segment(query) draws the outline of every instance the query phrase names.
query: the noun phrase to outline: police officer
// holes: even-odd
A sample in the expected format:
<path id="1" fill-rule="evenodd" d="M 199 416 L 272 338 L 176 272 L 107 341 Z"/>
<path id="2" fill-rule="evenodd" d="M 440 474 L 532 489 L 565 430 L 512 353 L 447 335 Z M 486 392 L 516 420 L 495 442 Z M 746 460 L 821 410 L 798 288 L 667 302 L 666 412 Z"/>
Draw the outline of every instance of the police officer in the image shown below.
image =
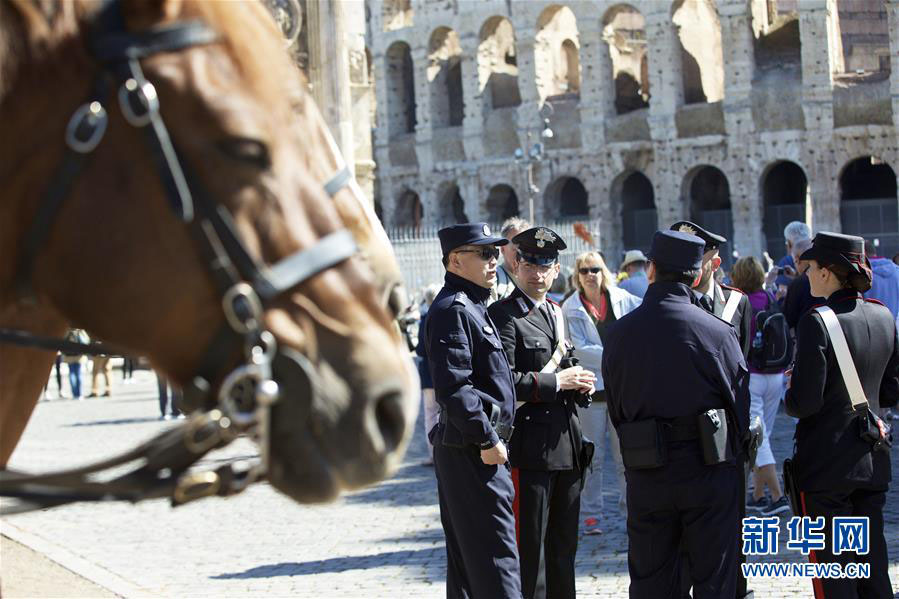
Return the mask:
<path id="1" fill-rule="evenodd" d="M 583 404 L 594 390 L 595 375 L 579 366 L 562 367 L 568 346 L 560 307 L 547 299 L 546 295 L 560 271 L 558 253 L 567 246 L 558 234 L 544 226 L 518 233 L 511 241 L 518 246 L 518 287 L 509 298 L 490 305 L 489 312 L 497 326 L 512 369 L 519 406 L 510 448 L 510 460 L 516 491 L 516 515 L 523 595 L 526 599 L 546 598 L 573 598 L 575 594 L 575 556 L 577 548 L 582 466 L 580 462 L 582 439 L 574 395 L 581 394 Z"/>
<path id="2" fill-rule="evenodd" d="M 829 314 L 822 314 L 819 308 L 807 312 L 798 323 L 796 361 L 784 402 L 789 415 L 799 418 L 795 432 L 794 483 L 801 495 L 801 501 L 794 499 L 805 512 L 799 515 L 825 518 L 826 550 L 809 553 L 810 561 L 825 563 L 870 563 L 870 579 L 815 579 L 814 586 L 816 599 L 867 598 L 891 598 L 893 593 L 888 573 L 889 565 L 883 530 L 883 508 L 891 471 L 889 448 L 879 438 L 879 424 L 873 416 L 881 408 L 895 406 L 899 397 L 899 343 L 895 323 L 889 310 L 874 300 L 865 300 L 860 294 L 870 288 L 872 275 L 861 237 L 820 232 L 799 259 L 811 262 L 807 272 L 813 296 L 825 299 Z M 861 556 L 851 551 L 833 555 L 832 520 L 833 516 L 856 516 L 869 518 L 869 553 Z M 826 327 L 824 318 L 834 315 L 848 346 L 847 363 L 853 363 L 855 372 L 844 372 L 837 359 L 837 343 Z M 849 391 L 852 376 L 858 380 L 867 403 L 854 410 Z"/>
<path id="3" fill-rule="evenodd" d="M 705 242 L 700 280 L 694 289 L 700 304 L 704 309 L 734 326 L 742 351 L 744 360 L 747 360 L 751 346 L 751 329 L 752 309 L 747 295 L 738 289 L 717 283 L 714 276 L 721 264 L 720 245 L 728 241 L 725 237 L 709 231 L 690 221 L 678 221 L 671 226 L 671 230 L 690 233 L 701 238 Z M 737 599 L 749 599 L 755 595 L 748 588 L 747 580 L 738 568 L 737 577 Z M 683 560 L 681 582 L 683 586 L 683 597 L 689 597 L 689 559 L 686 553 L 682 553 Z M 750 466 L 745 460 L 748 456 L 744 453 L 744 476 L 740 482 L 740 496 L 746 496 L 746 481 L 749 474 Z M 745 500 L 741 500 L 737 520 L 742 521 L 746 514 Z M 740 563 L 745 562 L 745 557 L 740 552 Z M 734 542 L 741 543 L 738 537 Z"/>
<path id="4" fill-rule="evenodd" d="M 630 598 L 657 598 L 680 596 L 678 548 L 683 538 L 689 555 L 690 575 L 695 599 L 735 597 L 736 589 L 739 527 L 737 513 L 742 498 L 738 490 L 742 469 L 735 460 L 747 430 L 749 404 L 748 373 L 733 327 L 703 310 L 691 288 L 700 276 L 705 242 L 692 234 L 661 230 L 653 235 L 648 274 L 650 285 L 641 305 L 608 328 L 602 368 L 610 417 L 618 432 L 627 479 Z"/>
<path id="5" fill-rule="evenodd" d="M 426 325 L 426 346 L 436 399 L 440 407 L 439 422 L 428 435 L 433 444 L 442 524 L 445 530 L 448 563 L 447 598 L 517 598 L 521 596 L 519 566 L 512 507 L 514 489 L 507 463 L 507 444 L 514 415 L 515 395 L 510 367 L 496 329 L 487 313 L 486 304 L 495 279 L 499 247 L 509 241 L 492 235 L 486 223 L 469 223 L 444 228 L 438 232 L 446 268 L 445 283 L 429 310 Z"/>
<path id="6" fill-rule="evenodd" d="M 715 279 L 715 272 L 719 269 L 722 262 L 720 255 L 720 245 L 727 242 L 725 237 L 711 232 L 690 221 L 678 221 L 671 226 L 671 230 L 690 233 L 701 238 L 705 243 L 702 266 L 702 274 L 698 283 L 694 290 L 698 294 L 702 307 L 735 327 L 744 358 L 748 359 L 752 339 L 750 335 L 752 312 L 748 297 L 738 289 L 717 283 Z M 731 297 L 734 293 L 738 294 L 731 303 Z"/>
<path id="7" fill-rule="evenodd" d="M 527 221 L 518 217 L 511 217 L 503 222 L 500 233 L 503 237 L 511 242 L 501 247 L 503 262 L 498 265 L 496 279 L 488 305 L 496 301 L 509 297 L 517 288 L 516 274 L 517 270 L 517 246 L 511 241 L 515 236 L 532 227 Z"/>

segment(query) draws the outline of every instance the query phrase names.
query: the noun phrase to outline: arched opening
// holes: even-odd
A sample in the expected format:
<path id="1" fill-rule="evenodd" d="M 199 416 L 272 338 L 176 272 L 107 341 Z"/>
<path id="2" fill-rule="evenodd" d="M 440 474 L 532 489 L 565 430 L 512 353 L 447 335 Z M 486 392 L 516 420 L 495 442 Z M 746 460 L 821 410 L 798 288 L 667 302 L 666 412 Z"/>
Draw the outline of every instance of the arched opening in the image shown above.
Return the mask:
<path id="1" fill-rule="evenodd" d="M 645 27 L 645 19 L 639 11 L 629 5 L 617 5 L 608 10 L 602 20 L 602 38 L 608 44 L 611 67 L 611 78 L 615 86 L 615 108 L 618 115 L 647 107 L 649 101 L 648 56 Z"/>
<path id="2" fill-rule="evenodd" d="M 423 216 L 423 207 L 418 194 L 416 192 L 406 189 L 400 196 L 396 205 L 394 222 L 397 227 L 420 227 Z"/>
<path id="3" fill-rule="evenodd" d="M 538 18 L 534 52 L 538 93 L 540 102 L 560 96 L 579 93 L 580 78 L 578 29 L 575 16 L 569 7 L 553 5 L 544 10 Z"/>
<path id="4" fill-rule="evenodd" d="M 488 109 L 518 106 L 521 102 L 518 80 L 518 71 L 514 29 L 509 20 L 503 17 L 495 16 L 487 20 L 481 28 L 478 50 L 478 67 L 480 90 L 489 104 Z"/>
<path id="5" fill-rule="evenodd" d="M 413 23 L 413 10 L 411 6 L 411 0 L 382 0 L 381 5 L 381 14 L 383 29 L 385 31 L 390 31 L 411 26 Z"/>
<path id="6" fill-rule="evenodd" d="M 840 43 L 842 47 L 843 72 L 863 77 L 877 73 L 888 75 L 890 71 L 890 21 L 885 1 L 870 1 L 837 2 Z"/>
<path id="7" fill-rule="evenodd" d="M 690 220 L 710 231 L 721 235 L 728 239 L 728 243 L 721 245 L 720 252 L 723 266 L 728 269 L 733 265 L 732 247 L 733 231 L 733 222 L 730 199 L 729 183 L 723 172 L 714 166 L 702 166 L 694 169 L 688 174 L 685 180 L 685 186 L 690 208 Z"/>
<path id="8" fill-rule="evenodd" d="M 558 178 L 546 188 L 544 195 L 544 210 L 546 218 L 581 218 L 589 215 L 588 193 L 580 180 L 575 177 L 565 176 Z"/>
<path id="9" fill-rule="evenodd" d="M 561 48 L 564 59 L 562 62 L 564 69 L 560 76 L 562 82 L 567 93 L 579 93 L 580 83 L 580 67 L 578 49 L 573 40 L 567 39 L 563 41 Z"/>
<path id="10" fill-rule="evenodd" d="M 895 171 L 887 164 L 874 156 L 866 156 L 854 160 L 847 164 L 840 177 L 840 210 L 842 230 L 847 234 L 857 235 L 872 240 L 878 240 L 878 254 L 886 256 L 892 256 L 899 252 L 899 202 L 897 202 L 897 183 Z"/>
<path id="11" fill-rule="evenodd" d="M 410 47 L 404 42 L 396 42 L 389 47 L 386 56 L 387 67 L 386 72 L 387 81 L 389 134 L 391 139 L 415 132 L 416 123 L 416 109 L 414 83 L 414 71 Z"/>
<path id="12" fill-rule="evenodd" d="M 465 205 L 459 187 L 455 182 L 442 185 L 442 192 L 438 194 L 439 200 L 439 224 L 462 223 L 469 222 L 465 210 Z"/>
<path id="13" fill-rule="evenodd" d="M 499 184 L 492 187 L 489 192 L 486 202 L 486 207 L 489 221 L 497 223 L 501 222 L 508 218 L 520 215 L 517 195 L 512 187 L 506 184 Z"/>
<path id="14" fill-rule="evenodd" d="M 808 182 L 803 169 L 798 165 L 789 161 L 781 161 L 771 166 L 762 177 L 763 227 L 768 253 L 777 262 L 786 252 L 783 233 L 786 225 L 793 221 L 806 222 L 806 209 L 808 197 Z"/>
<path id="15" fill-rule="evenodd" d="M 649 250 L 653 233 L 658 229 L 658 220 L 654 197 L 654 190 L 651 182 L 642 172 L 636 171 L 625 177 L 619 186 L 613 186 L 613 193 L 617 195 L 617 202 L 621 209 L 622 239 L 625 250 L 639 249 L 645 252 Z"/>
<path id="16" fill-rule="evenodd" d="M 464 111 L 461 66 L 461 48 L 458 35 L 453 29 L 442 27 L 433 32 L 429 45 L 427 76 L 429 84 L 431 105 L 431 118 L 434 128 L 458 126 L 462 124 Z"/>
<path id="17" fill-rule="evenodd" d="M 677 31 L 681 49 L 683 97 L 684 104 L 703 103 L 714 103 L 722 100 L 724 96 L 724 77 L 721 29 L 717 11 L 711 0 L 679 0 L 672 5 L 672 20 Z"/>

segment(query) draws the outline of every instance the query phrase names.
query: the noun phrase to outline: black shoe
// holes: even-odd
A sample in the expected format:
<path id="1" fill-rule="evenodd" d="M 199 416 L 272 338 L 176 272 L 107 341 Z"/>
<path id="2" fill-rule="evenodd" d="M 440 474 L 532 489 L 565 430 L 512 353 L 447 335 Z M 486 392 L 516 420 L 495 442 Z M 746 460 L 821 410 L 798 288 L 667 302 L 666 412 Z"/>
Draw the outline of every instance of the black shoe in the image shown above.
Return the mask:
<path id="1" fill-rule="evenodd" d="M 763 496 L 757 500 L 751 498 L 747 500 L 746 505 L 746 509 L 747 513 L 752 512 L 756 513 L 761 512 L 768 507 L 770 503 L 767 497 Z"/>

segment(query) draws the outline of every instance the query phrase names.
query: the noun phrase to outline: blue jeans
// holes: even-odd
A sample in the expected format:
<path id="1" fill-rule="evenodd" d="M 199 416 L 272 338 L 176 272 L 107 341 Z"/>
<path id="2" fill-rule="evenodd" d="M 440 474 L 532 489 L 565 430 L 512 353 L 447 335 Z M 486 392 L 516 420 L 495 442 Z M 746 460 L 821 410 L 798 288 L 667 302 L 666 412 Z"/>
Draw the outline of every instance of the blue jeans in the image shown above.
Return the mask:
<path id="1" fill-rule="evenodd" d="M 69 382 L 72 390 L 73 398 L 77 399 L 81 397 L 81 363 L 79 362 L 68 363 L 68 370 Z"/>

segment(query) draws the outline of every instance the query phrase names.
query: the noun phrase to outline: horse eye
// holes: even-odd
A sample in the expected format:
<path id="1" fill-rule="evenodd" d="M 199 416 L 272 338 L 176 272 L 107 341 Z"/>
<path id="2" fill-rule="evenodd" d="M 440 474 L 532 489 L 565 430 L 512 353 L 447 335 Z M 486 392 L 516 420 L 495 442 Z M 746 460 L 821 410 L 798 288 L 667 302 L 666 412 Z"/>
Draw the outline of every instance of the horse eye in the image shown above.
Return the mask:
<path id="1" fill-rule="evenodd" d="M 268 147 L 265 143 L 257 139 L 242 137 L 230 137 L 217 142 L 217 146 L 220 151 L 231 159 L 250 164 L 260 169 L 265 170 L 271 167 L 271 160 Z"/>

